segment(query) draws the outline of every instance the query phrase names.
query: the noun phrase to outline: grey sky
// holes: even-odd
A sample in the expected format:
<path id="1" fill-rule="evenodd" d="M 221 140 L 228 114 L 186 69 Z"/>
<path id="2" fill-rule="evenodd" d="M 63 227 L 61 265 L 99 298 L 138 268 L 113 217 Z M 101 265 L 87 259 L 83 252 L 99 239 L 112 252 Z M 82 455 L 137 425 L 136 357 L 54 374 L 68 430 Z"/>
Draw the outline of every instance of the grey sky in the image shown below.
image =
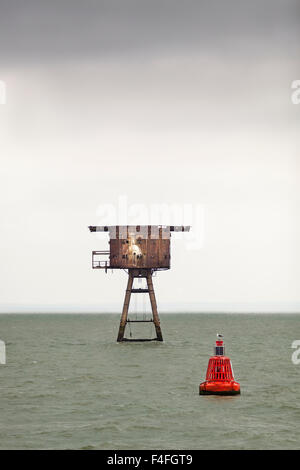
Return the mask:
<path id="1" fill-rule="evenodd" d="M 299 0 L 276 0 L 250 1 L 227 0 L 223 2 L 214 0 L 205 1 L 193 0 L 124 0 L 55 0 L 51 1 L 31 0 L 1 0 L 0 35 L 0 51 L 2 60 L 11 61 L 34 60 L 42 63 L 50 59 L 71 60 L 75 58 L 94 58 L 112 55 L 137 54 L 143 57 L 148 54 L 163 54 L 169 51 L 186 54 L 203 52 L 229 55 L 234 54 L 240 57 L 250 54 L 255 55 L 298 56 L 299 24 Z"/>
<path id="2" fill-rule="evenodd" d="M 300 106 L 291 105 L 291 81 L 299 79 L 300 9 L 298 1 L 133 1 L 0 1 L 0 78 L 7 84 L 7 105 L 0 105 L 0 203 L 1 217 L 0 276 L 1 310 L 30 309 L 32 305 L 47 306 L 55 304 L 57 309 L 120 309 L 126 280 L 123 272 L 110 276 L 90 270 L 90 251 L 106 247 L 106 240 L 100 241 L 87 231 L 87 226 L 101 222 L 111 224 L 111 220 L 99 220 L 99 211 L 106 202 L 118 205 L 119 197 L 126 196 L 129 205 L 140 202 L 149 207 L 159 203 L 200 205 L 204 211 L 204 242 L 201 250 L 189 251 L 180 240 L 173 242 L 172 270 L 156 277 L 158 303 L 164 308 L 182 309 L 191 301 L 193 309 L 262 310 L 281 310 L 300 311 L 299 186 L 299 130 Z"/>

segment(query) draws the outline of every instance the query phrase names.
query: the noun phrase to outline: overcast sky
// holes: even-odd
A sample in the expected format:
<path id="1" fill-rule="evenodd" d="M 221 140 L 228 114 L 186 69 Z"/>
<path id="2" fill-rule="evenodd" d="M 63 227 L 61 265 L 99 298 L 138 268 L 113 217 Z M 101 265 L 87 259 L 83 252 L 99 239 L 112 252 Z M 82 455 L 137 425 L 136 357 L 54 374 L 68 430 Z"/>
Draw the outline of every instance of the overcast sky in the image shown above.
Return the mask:
<path id="1" fill-rule="evenodd" d="M 299 222 L 300 196 L 299 134 L 300 106 L 291 104 L 291 82 L 300 78 L 299 50 L 300 40 L 300 3 L 295 0 L 242 1 L 116 0 L 46 0 L 0 0 L 0 79 L 6 83 L 6 105 L 0 105 L 0 202 L 1 216 L 0 311 L 42 310 L 120 311 L 126 283 L 124 272 L 109 274 L 91 269 L 91 249 L 107 249 L 107 239 L 89 233 L 87 225 L 114 224 L 115 220 L 101 216 L 108 203 L 117 207 L 126 200 L 129 210 L 135 204 L 142 204 L 150 212 L 156 204 L 193 208 L 185 221 L 171 212 L 169 224 L 193 224 L 195 239 L 202 238 L 201 246 L 192 248 L 184 239 L 172 242 L 172 270 L 158 274 L 155 280 L 158 305 L 163 310 L 300 311 L 300 273 Z M 147 212 L 141 223 L 165 223 L 161 220 L 147 220 Z M 128 223 L 139 223 L 131 217 Z"/>

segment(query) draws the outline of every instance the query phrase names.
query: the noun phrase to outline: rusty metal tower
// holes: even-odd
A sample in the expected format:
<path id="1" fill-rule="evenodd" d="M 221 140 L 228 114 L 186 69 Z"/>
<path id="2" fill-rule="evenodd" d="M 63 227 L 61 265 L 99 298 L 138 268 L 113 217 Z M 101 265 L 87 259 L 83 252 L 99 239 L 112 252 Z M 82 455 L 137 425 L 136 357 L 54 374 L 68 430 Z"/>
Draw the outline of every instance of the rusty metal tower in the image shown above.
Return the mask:
<path id="1" fill-rule="evenodd" d="M 152 278 L 153 273 L 157 271 L 170 269 L 170 244 L 171 232 L 182 232 L 189 231 L 190 226 L 171 226 L 148 225 L 144 226 L 89 226 L 90 232 L 108 232 L 110 249 L 107 251 L 92 251 L 92 265 L 93 269 L 103 269 L 107 272 L 108 269 L 122 269 L 128 272 L 128 280 L 118 334 L 117 341 L 163 341 Z M 128 317 L 129 306 L 132 293 L 149 293 L 153 319 L 149 320 L 129 320 Z M 154 323 L 156 333 L 156 337 L 151 339 L 130 339 L 124 337 L 126 325 L 131 322 L 150 322 Z M 133 288 L 134 278 L 145 278 L 147 283 L 147 289 Z"/>

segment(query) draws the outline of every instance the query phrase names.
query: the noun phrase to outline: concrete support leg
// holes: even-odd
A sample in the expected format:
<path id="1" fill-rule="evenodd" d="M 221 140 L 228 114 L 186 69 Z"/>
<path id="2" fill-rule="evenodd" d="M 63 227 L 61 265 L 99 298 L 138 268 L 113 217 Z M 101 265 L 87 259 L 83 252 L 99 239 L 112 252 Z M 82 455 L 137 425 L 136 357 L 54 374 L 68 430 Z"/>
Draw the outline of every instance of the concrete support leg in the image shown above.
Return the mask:
<path id="1" fill-rule="evenodd" d="M 134 278 L 131 272 L 129 272 L 128 277 L 128 282 L 126 291 L 125 296 L 122 313 L 120 323 L 118 336 L 117 341 L 120 342 L 123 340 L 126 325 L 128 313 L 132 287 Z"/>
<path id="2" fill-rule="evenodd" d="M 157 338 L 158 341 L 163 341 L 162 333 L 161 331 L 160 322 L 157 309 L 157 305 L 154 291 L 151 272 L 150 272 L 148 273 L 147 274 L 147 282 L 152 310 L 153 317 L 153 321 L 155 326 Z"/>

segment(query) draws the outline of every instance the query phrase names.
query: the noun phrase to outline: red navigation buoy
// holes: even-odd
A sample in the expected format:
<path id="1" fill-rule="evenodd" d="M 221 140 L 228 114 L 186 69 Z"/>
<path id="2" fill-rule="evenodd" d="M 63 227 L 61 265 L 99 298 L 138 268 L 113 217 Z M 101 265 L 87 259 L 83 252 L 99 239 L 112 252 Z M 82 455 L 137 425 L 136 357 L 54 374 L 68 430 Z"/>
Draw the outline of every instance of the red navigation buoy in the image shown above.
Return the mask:
<path id="1" fill-rule="evenodd" d="M 199 385 L 199 395 L 233 395 L 240 394 L 240 384 L 234 380 L 234 377 L 230 358 L 225 356 L 225 347 L 222 338 L 224 336 L 217 334 L 218 339 L 215 346 L 214 356 L 210 357 L 208 364 L 206 376 L 206 380 Z"/>

